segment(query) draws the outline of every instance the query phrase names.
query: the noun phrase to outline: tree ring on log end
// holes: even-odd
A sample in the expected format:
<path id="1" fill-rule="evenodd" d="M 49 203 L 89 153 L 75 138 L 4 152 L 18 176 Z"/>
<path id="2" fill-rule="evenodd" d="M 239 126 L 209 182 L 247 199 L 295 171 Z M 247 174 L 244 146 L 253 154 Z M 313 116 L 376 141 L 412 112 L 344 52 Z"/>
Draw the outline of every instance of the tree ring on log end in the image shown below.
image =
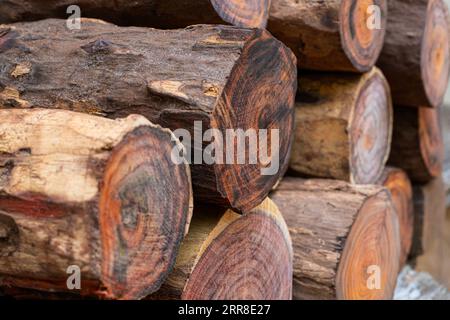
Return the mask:
<path id="1" fill-rule="evenodd" d="M 249 214 L 238 218 L 232 222 L 213 239 L 201 256 L 190 276 L 182 295 L 182 299 L 192 300 L 287 300 L 292 298 L 292 245 L 287 227 L 281 217 L 275 217 L 272 212 L 260 206 Z M 269 206 L 274 206 L 272 202 L 267 199 Z M 236 214 L 229 210 L 225 215 L 229 213 Z"/>
<path id="2" fill-rule="evenodd" d="M 400 240 L 398 219 L 391 202 L 389 193 L 386 189 L 367 199 L 359 210 L 358 215 L 345 242 L 345 248 L 340 260 L 336 280 L 336 295 L 339 300 L 378 300 L 391 299 L 394 292 L 399 269 L 400 251 Z"/>
<path id="3" fill-rule="evenodd" d="M 423 160 L 426 167 L 429 173 L 432 177 L 437 177 L 442 171 L 444 159 L 444 149 L 440 121 L 438 117 L 438 113 L 435 109 L 423 108 L 419 108 L 418 114 L 420 147 Z"/>
<path id="4" fill-rule="evenodd" d="M 375 64 L 382 50 L 386 29 L 386 21 L 387 4 L 386 0 L 343 0 L 341 4 L 340 13 L 340 29 L 342 46 L 351 62 L 356 69 L 361 72 L 366 72 Z M 377 18 L 382 25 L 376 26 Z M 379 7 L 381 16 L 377 16 Z M 371 9 L 376 7 L 376 11 Z"/>
<path id="5" fill-rule="evenodd" d="M 257 151 L 258 159 L 257 164 L 251 164 L 249 158 L 250 148 L 246 148 L 246 159 L 245 164 L 219 164 L 214 166 L 217 177 L 223 181 L 217 183 L 218 190 L 222 197 L 228 201 L 231 208 L 240 213 L 248 212 L 262 202 L 267 196 L 273 187 L 287 170 L 293 139 L 293 134 L 295 119 L 295 94 L 297 90 L 297 76 L 296 59 L 292 52 L 271 36 L 267 31 L 256 30 L 253 38 L 249 40 L 244 48 L 240 59 L 234 67 L 214 111 L 211 126 L 223 133 L 229 130 L 257 130 L 258 142 Z M 236 150 L 238 141 L 234 138 L 228 146 L 225 140 L 222 146 L 218 141 L 219 150 Z M 271 136 L 275 132 L 279 132 L 279 143 L 272 143 Z M 267 136 L 267 143 L 261 143 L 262 130 L 266 130 Z M 262 162 L 260 156 L 266 154 L 269 158 Z M 267 174 L 263 174 L 261 170 L 267 170 Z M 267 148 L 267 152 L 262 151 Z"/>
<path id="6" fill-rule="evenodd" d="M 428 5 L 428 9 L 426 23 L 421 51 L 421 71 L 426 93 L 429 101 L 431 105 L 437 107 L 441 105 L 447 88 L 450 64 L 449 59 L 449 33 L 448 10 L 445 3 L 441 0 L 431 0 Z"/>
<path id="7" fill-rule="evenodd" d="M 157 290 L 173 267 L 180 243 L 185 233 L 186 226 L 189 222 L 192 207 L 189 171 L 184 163 L 180 165 L 174 164 L 170 156 L 175 143 L 171 141 L 172 135 L 167 131 L 156 127 L 139 127 L 127 134 L 113 150 L 104 172 L 103 183 L 99 203 L 99 221 L 101 233 L 102 251 L 101 277 L 103 286 L 101 294 L 109 298 L 130 299 L 140 299 Z M 189 192 L 179 192 L 179 190 L 189 190 Z"/>
<path id="8" fill-rule="evenodd" d="M 266 28 L 267 22 L 269 16 L 270 0 L 210 0 L 215 10 L 223 20 L 238 27 L 259 28 Z"/>
<path id="9" fill-rule="evenodd" d="M 359 93 L 350 123 L 350 162 L 351 182 L 358 184 L 371 184 L 378 180 L 383 171 L 390 152 L 390 145 L 392 134 L 392 103 L 388 84 L 380 72 L 375 72 L 364 84 Z"/>

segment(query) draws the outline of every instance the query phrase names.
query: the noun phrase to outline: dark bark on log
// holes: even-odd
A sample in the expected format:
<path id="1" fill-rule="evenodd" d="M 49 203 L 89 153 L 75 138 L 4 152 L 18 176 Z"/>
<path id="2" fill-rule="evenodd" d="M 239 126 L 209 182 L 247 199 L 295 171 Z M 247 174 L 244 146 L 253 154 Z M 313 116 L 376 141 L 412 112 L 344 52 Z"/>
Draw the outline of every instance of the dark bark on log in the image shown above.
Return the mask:
<path id="1" fill-rule="evenodd" d="M 157 299 L 232 300 L 286 300 L 292 298 L 292 244 L 286 224 L 278 209 L 270 199 L 266 200 L 247 215 L 241 216 L 230 210 L 224 213 L 222 209 L 212 208 L 196 208 L 189 233 L 183 242 L 174 270 L 160 290 L 148 299 Z"/>
<path id="2" fill-rule="evenodd" d="M 94 295 L 107 298 L 134 299 L 143 297 L 157 290 L 172 269 L 179 246 L 189 224 L 192 208 L 192 195 L 189 169 L 186 163 L 176 165 L 171 160 L 172 149 L 181 145 L 169 130 L 152 124 L 142 116 L 130 116 L 125 119 L 112 120 L 66 111 L 65 110 L 0 110 L 0 286 L 12 286 L 42 290 L 67 291 L 68 266 L 78 266 L 81 272 L 81 295 Z"/>
<path id="3" fill-rule="evenodd" d="M 294 280 L 293 295 L 294 299 L 391 299 L 393 294 L 399 269 L 400 253 L 400 240 L 398 220 L 388 190 L 377 186 L 353 186 L 343 182 L 328 180 L 303 180 L 296 178 L 288 178 L 283 180 L 271 197 L 280 209 L 285 219 L 292 237 L 294 252 Z M 372 271 L 368 266 L 378 266 L 380 273 L 380 287 L 377 289 L 368 285 Z"/>
<path id="4" fill-rule="evenodd" d="M 301 1 L 295 0 L 272 0 L 271 9 L 268 28 L 274 35 L 290 47 L 297 56 L 299 68 L 328 71 L 341 71 L 362 72 L 369 71 L 377 61 L 383 45 L 385 32 L 387 4 L 387 0 L 330 0 L 326 1 L 306 0 Z M 368 28 L 368 21 L 375 12 L 369 10 L 374 5 L 381 9 L 381 28 Z"/>
<path id="5" fill-rule="evenodd" d="M 404 266 L 411 250 L 414 225 L 414 222 L 413 189 L 410 181 L 406 173 L 400 169 L 389 167 L 388 166 L 383 173 L 378 183 L 379 184 L 387 188 L 391 193 L 392 201 L 398 217 L 400 229 L 401 244 L 400 267 Z"/>
<path id="6" fill-rule="evenodd" d="M 67 8 L 72 5 L 78 5 L 81 10 L 81 17 L 102 19 L 122 26 L 142 26 L 166 29 L 171 28 L 180 28 L 195 24 L 232 24 L 239 27 L 264 28 L 267 23 L 270 6 L 270 0 L 132 0 L 46 0 L 3 0 L 1 4 L 0 17 L 0 24 L 9 23 L 40 20 L 48 18 L 68 18 Z"/>
<path id="7" fill-rule="evenodd" d="M 296 107 L 296 127 L 294 144 L 291 157 L 290 167 L 294 173 L 309 177 L 330 178 L 347 181 L 358 184 L 371 184 L 377 182 L 384 169 L 390 150 L 390 144 L 392 132 L 392 106 L 388 84 L 380 71 L 375 68 L 370 72 L 363 75 L 341 74 L 302 74 L 299 80 L 299 90 Z"/>
<path id="8" fill-rule="evenodd" d="M 444 149 L 438 111 L 427 108 L 418 108 L 400 107 L 396 106 L 394 109 L 394 128 L 392 142 L 391 153 L 388 162 L 392 166 L 404 169 L 413 182 L 424 183 L 428 182 L 441 174 L 444 155 Z"/>
<path id="9" fill-rule="evenodd" d="M 188 129 L 194 138 L 194 123 L 199 122 L 205 131 L 212 128 L 224 136 L 224 143 L 215 138 L 215 151 L 226 160 L 225 151 L 238 147 L 238 139 L 225 139 L 227 129 L 257 130 L 268 129 L 268 161 L 259 161 L 254 165 L 247 159 L 246 164 L 238 164 L 235 154 L 234 164 L 222 164 L 218 161 L 211 165 L 204 163 L 192 166 L 192 177 L 197 200 L 233 208 L 239 212 L 249 211 L 263 201 L 271 189 L 287 169 L 294 128 L 294 102 L 297 85 L 295 59 L 291 51 L 265 31 L 222 26 L 196 26 L 181 30 L 164 31 L 144 28 L 120 28 L 100 21 L 84 20 L 82 30 L 68 31 L 63 20 L 46 20 L 37 22 L 2 26 L 0 33 L 0 108 L 32 108 L 37 107 L 69 109 L 114 118 L 134 113 L 144 115 L 153 122 L 172 129 Z M 244 151 L 262 160 L 266 144 L 259 143 L 255 151 L 248 147 Z M 279 130 L 279 144 L 271 142 L 272 129 Z M 268 162 L 277 171 L 266 175 L 261 172 L 268 169 Z"/>
<path id="10" fill-rule="evenodd" d="M 394 104 L 416 107 L 438 107 L 442 104 L 448 81 L 450 64 L 450 55 L 449 46 L 450 38 L 447 5 L 441 0 L 389 0 L 388 5 L 388 19 L 385 43 L 378 64 L 386 76 L 391 86 Z"/>

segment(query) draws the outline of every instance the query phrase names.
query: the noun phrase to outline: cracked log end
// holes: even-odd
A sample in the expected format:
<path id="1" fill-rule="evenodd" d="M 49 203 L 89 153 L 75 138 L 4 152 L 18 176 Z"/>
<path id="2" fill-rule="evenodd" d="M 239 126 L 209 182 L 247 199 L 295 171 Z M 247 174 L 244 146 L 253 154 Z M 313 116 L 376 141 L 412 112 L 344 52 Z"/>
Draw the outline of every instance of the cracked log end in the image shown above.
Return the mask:
<path id="1" fill-rule="evenodd" d="M 383 0 L 342 0 L 340 8 L 340 30 L 342 46 L 352 66 L 359 72 L 365 72 L 370 70 L 375 64 L 381 52 L 383 45 L 386 29 L 387 1 Z M 375 25 L 375 18 L 381 19 L 379 27 Z M 380 9 L 380 13 L 372 8 Z"/>

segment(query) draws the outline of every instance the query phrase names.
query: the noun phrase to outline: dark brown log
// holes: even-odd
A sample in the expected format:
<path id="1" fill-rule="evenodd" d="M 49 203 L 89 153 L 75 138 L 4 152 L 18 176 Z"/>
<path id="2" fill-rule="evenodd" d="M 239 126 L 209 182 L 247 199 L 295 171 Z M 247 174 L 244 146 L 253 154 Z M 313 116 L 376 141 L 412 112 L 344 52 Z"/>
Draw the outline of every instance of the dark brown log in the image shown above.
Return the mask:
<path id="1" fill-rule="evenodd" d="M 450 219 L 446 215 L 446 196 L 444 184 L 440 176 L 424 186 L 415 185 L 414 190 L 414 195 L 415 221 L 413 247 L 411 253 L 411 262 L 418 271 L 428 272 L 438 281 L 450 288 L 450 275 L 448 271 L 450 270 Z"/>
<path id="2" fill-rule="evenodd" d="M 34 109 L 36 110 L 0 110 L 0 286 L 12 286 L 49 291 L 69 291 L 66 282 L 68 277 L 67 270 L 69 266 L 78 266 L 81 272 L 81 290 L 76 292 L 83 295 L 94 295 L 107 298 L 134 299 L 143 297 L 157 290 L 172 269 L 179 246 L 189 224 L 192 208 L 192 197 L 189 168 L 186 162 L 176 166 L 171 160 L 172 150 L 181 146 L 170 131 L 154 125 L 142 116 L 131 115 L 125 119 L 112 120 L 67 111 Z"/>
<path id="3" fill-rule="evenodd" d="M 269 30 L 278 38 L 290 47 L 297 56 L 300 68 L 317 70 L 362 72 L 369 71 L 377 61 L 383 45 L 385 32 L 387 9 L 387 0 L 332 0 L 325 1 L 308 0 L 273 0 L 269 20 Z M 380 10 L 380 28 L 369 28 L 375 13 L 372 6 L 377 6 Z"/>
<path id="4" fill-rule="evenodd" d="M 392 129 L 392 107 L 388 84 L 380 71 L 375 68 L 370 72 L 362 75 L 342 74 L 302 74 L 299 81 L 299 90 L 296 108 L 296 127 L 294 144 L 291 157 L 290 166 L 294 173 L 311 177 L 330 178 L 347 181 L 358 184 L 369 184 L 377 182 L 384 169 L 389 154 Z"/>
<path id="5" fill-rule="evenodd" d="M 448 12 L 447 5 L 441 0 L 390 0 L 388 4 L 388 20 L 385 44 L 379 60 L 378 65 L 385 74 L 391 86 L 394 104 L 409 106 L 438 107 L 442 104 L 448 81 L 449 75 L 450 60 L 449 41 L 450 41 Z"/>
<path id="6" fill-rule="evenodd" d="M 222 26 L 200 25 L 181 30 L 164 31 L 142 28 L 122 28 L 98 21 L 84 20 L 82 31 L 69 31 L 62 20 L 45 20 L 37 22 L 3 26 L 0 32 L 0 89 L 0 107 L 18 108 L 42 107 L 75 110 L 115 118 L 133 113 L 142 114 L 153 122 L 172 129 L 188 129 L 193 137 L 196 122 L 203 126 L 203 131 L 214 128 L 214 149 L 226 160 L 225 151 L 238 148 L 241 142 L 236 139 L 225 139 L 227 129 L 257 130 L 268 129 L 268 146 L 258 143 L 254 149 L 247 146 L 245 150 L 249 156 L 257 156 L 259 161 L 253 165 L 246 157 L 245 164 L 239 164 L 236 154 L 231 162 L 208 164 L 199 160 L 192 168 L 192 177 L 197 200 L 233 208 L 239 212 L 249 211 L 263 201 L 272 187 L 286 171 L 292 142 L 294 122 L 294 102 L 297 85 L 295 59 L 291 51 L 265 31 Z M 269 138 L 279 129 L 279 142 Z M 267 175 L 262 172 L 270 166 L 277 170 Z M 262 161 L 266 147 L 269 151 L 268 157 Z M 216 138 L 216 134 L 224 137 L 223 141 Z"/>
<path id="7" fill-rule="evenodd" d="M 444 155 L 444 149 L 438 111 L 427 108 L 413 108 L 396 106 L 394 109 L 394 125 L 391 152 L 388 162 L 392 166 L 404 169 L 412 181 L 422 183 L 428 182 L 441 174 Z"/>
<path id="8" fill-rule="evenodd" d="M 103 19 L 120 25 L 145 26 L 159 28 L 180 28 L 195 24 L 220 24 L 227 23 L 241 27 L 264 28 L 267 23 L 270 4 L 270 0 L 144 0 L 60 0 L 3 0 L 0 12 L 0 24 L 27 21 L 32 21 L 50 18 L 68 18 L 67 8 L 72 5 L 80 6 L 82 17 Z"/>
<path id="9" fill-rule="evenodd" d="M 377 186 L 353 186 L 343 182 L 328 180 L 303 180 L 296 178 L 288 178 L 283 180 L 271 197 L 280 209 L 285 219 L 291 234 L 294 250 L 294 280 L 293 299 L 392 299 L 399 267 L 400 255 L 400 240 L 398 220 L 388 190 Z M 372 267 L 379 268 L 379 287 L 372 285 Z"/>
<path id="10" fill-rule="evenodd" d="M 189 233 L 184 240 L 173 272 L 160 290 L 149 298 L 154 299 L 194 299 L 209 300 L 213 299 L 238 300 L 265 300 L 292 299 L 292 244 L 286 224 L 278 209 L 270 199 L 266 199 L 262 204 L 243 217 L 230 210 L 223 213 L 223 210 L 215 208 L 196 207 Z"/>
<path id="11" fill-rule="evenodd" d="M 382 185 L 388 189 L 391 193 L 392 201 L 398 217 L 400 229 L 401 245 L 400 266 L 402 267 L 406 262 L 411 249 L 414 225 L 413 189 L 410 181 L 406 173 L 400 169 L 389 167 L 385 169 L 378 183 L 378 184 Z"/>

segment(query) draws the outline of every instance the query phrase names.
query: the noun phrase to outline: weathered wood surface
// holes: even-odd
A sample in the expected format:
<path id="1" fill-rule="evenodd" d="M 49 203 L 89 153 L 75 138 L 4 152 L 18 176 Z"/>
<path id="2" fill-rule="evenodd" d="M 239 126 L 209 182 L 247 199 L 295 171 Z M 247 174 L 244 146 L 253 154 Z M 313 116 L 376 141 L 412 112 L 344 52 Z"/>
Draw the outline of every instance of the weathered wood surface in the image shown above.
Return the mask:
<path id="1" fill-rule="evenodd" d="M 143 297 L 157 290 L 173 267 L 180 243 L 188 227 L 192 211 L 192 195 L 189 169 L 186 163 L 176 165 L 171 160 L 172 149 L 181 145 L 169 130 L 153 125 L 145 117 L 132 115 L 124 119 L 112 120 L 66 111 L 65 110 L 0 110 L 0 285 L 46 290 L 66 291 L 67 267 L 76 266 L 81 270 L 82 295 L 95 295 L 108 298 L 134 299 Z"/>
<path id="2" fill-rule="evenodd" d="M 46 20 L 42 21 L 2 26 L 0 30 L 0 108 L 60 108 L 115 118 L 134 113 L 144 115 L 153 122 L 173 130 L 186 129 L 195 137 L 195 124 L 201 124 L 204 135 L 196 130 L 200 137 L 191 149 L 202 152 L 201 140 L 208 129 L 215 129 L 209 141 L 203 143 L 203 155 L 212 155 L 214 150 L 205 148 L 213 139 L 216 157 L 211 165 L 192 156 L 192 177 L 196 198 L 202 201 L 232 208 L 240 212 L 245 212 L 260 204 L 287 169 L 294 128 L 294 103 L 297 86 L 297 71 L 295 67 L 295 57 L 289 49 L 265 31 L 224 26 L 200 25 L 181 30 L 164 31 L 144 28 L 122 28 L 99 21 L 83 20 L 83 28 L 79 31 L 66 29 L 65 20 Z M 254 130 L 258 133 L 268 129 L 266 144 L 262 138 L 252 148 L 244 145 L 248 158 L 241 165 L 236 154 L 229 162 L 225 151 L 239 148 L 239 139 L 226 139 L 226 129 Z M 270 139 L 278 129 L 279 139 Z M 257 157 L 254 165 L 249 159 Z"/>
<path id="3" fill-rule="evenodd" d="M 306 0 L 301 1 L 295 0 L 272 0 L 268 28 L 275 36 L 289 46 L 298 57 L 299 68 L 327 71 L 341 71 L 362 72 L 369 71 L 377 61 L 383 45 L 386 27 L 387 11 L 387 0 L 330 0 L 326 1 Z M 379 13 L 380 25 L 376 27 L 374 17 Z M 380 12 L 372 10 L 376 5 Z"/>
<path id="4" fill-rule="evenodd" d="M 449 45 L 450 41 L 448 9 L 445 3 L 441 0 L 393 0 L 388 2 L 388 19 L 385 43 L 378 64 L 386 76 L 392 89 L 394 104 L 416 107 L 439 107 L 442 103 L 449 79 L 450 57 Z"/>
<path id="5" fill-rule="evenodd" d="M 76 5 L 80 7 L 82 17 L 101 19 L 125 26 L 142 26 L 160 28 L 180 28 L 195 24 L 221 24 L 228 23 L 241 27 L 264 28 L 267 23 L 271 0 L 146 0 L 62 0 L 5 0 L 1 2 L 0 19 L 0 24 L 5 23 L 40 20 L 48 18 L 67 18 L 71 15 L 66 12 L 69 6 Z"/>
<path id="6" fill-rule="evenodd" d="M 398 219 L 388 190 L 378 186 L 353 186 L 347 183 L 331 180 L 304 180 L 296 178 L 285 178 L 271 196 L 272 200 L 277 204 L 287 223 L 292 239 L 294 251 L 294 278 L 293 299 L 392 299 L 399 268 L 400 254 L 400 235 Z M 375 271 L 379 271 L 379 283 L 373 283 L 371 277 Z"/>
<path id="7" fill-rule="evenodd" d="M 377 182 L 384 169 L 390 150 L 392 130 L 393 113 L 389 87 L 381 72 L 375 68 L 370 72 L 362 75 L 321 73 L 303 73 L 299 80 L 299 89 L 296 107 L 296 123 L 295 138 L 290 163 L 290 168 L 293 173 L 309 177 L 330 178 L 347 181 L 358 184 L 369 184 Z"/>
<path id="8" fill-rule="evenodd" d="M 239 300 L 265 300 L 292 299 L 292 245 L 288 230 L 284 220 L 274 203 L 270 199 L 266 199 L 263 203 L 248 214 L 241 216 L 230 210 L 224 213 L 221 209 L 210 207 L 200 207 L 196 208 L 192 221 L 190 230 L 181 247 L 174 270 L 160 290 L 148 298 L 152 299 L 180 299 L 208 300 L 212 299 Z"/>

